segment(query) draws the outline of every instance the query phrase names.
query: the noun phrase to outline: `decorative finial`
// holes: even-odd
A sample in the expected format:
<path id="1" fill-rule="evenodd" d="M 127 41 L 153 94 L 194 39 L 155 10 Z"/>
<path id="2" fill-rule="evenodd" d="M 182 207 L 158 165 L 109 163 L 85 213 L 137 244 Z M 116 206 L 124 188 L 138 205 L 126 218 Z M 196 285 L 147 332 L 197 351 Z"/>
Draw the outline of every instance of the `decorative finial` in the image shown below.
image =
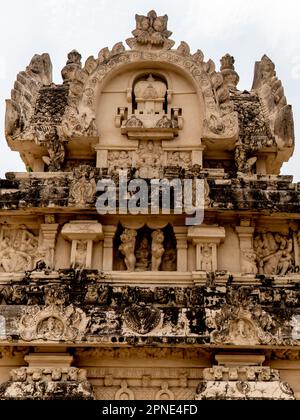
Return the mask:
<path id="1" fill-rule="evenodd" d="M 62 70 L 62 72 L 61 72 L 64 83 L 67 83 L 72 81 L 75 80 L 76 76 L 76 72 L 82 68 L 81 58 L 81 54 L 77 51 L 76 50 L 72 50 L 72 51 L 68 53 L 68 59 L 66 65 Z"/>
<path id="2" fill-rule="evenodd" d="M 80 53 L 76 50 L 72 50 L 72 51 L 68 53 L 68 56 L 67 65 L 70 64 L 77 64 L 81 66 L 81 58 L 82 58 Z"/>
<path id="3" fill-rule="evenodd" d="M 229 54 L 224 55 L 220 61 L 221 61 L 221 71 L 228 70 L 235 70 L 235 69 L 234 65 L 235 61 L 234 57 Z"/>
<path id="4" fill-rule="evenodd" d="M 229 88 L 229 89 L 233 89 L 236 90 L 238 84 L 240 79 L 238 74 L 235 70 L 235 61 L 234 57 L 229 54 L 227 54 L 220 59 L 221 65 L 221 71 L 223 78 L 223 84 Z"/>
<path id="5" fill-rule="evenodd" d="M 145 16 L 136 14 L 136 29 L 131 33 L 135 36 L 127 40 L 127 44 L 133 49 L 139 49 L 143 48 L 152 49 L 154 48 L 159 49 L 170 49 L 174 46 L 175 42 L 168 39 L 172 34 L 172 32 L 168 30 L 167 26 L 168 22 L 168 16 L 166 15 L 158 17 L 156 11 L 152 10 Z"/>

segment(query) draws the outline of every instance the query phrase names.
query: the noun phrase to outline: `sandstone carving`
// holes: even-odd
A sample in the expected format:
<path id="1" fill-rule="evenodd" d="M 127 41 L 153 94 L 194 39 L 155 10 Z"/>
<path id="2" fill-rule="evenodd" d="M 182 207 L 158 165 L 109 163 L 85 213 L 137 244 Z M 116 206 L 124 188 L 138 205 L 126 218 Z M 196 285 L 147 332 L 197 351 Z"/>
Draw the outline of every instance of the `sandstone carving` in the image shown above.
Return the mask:
<path id="1" fill-rule="evenodd" d="M 289 237 L 279 234 L 273 234 L 269 232 L 257 236 L 254 242 L 254 246 L 259 264 L 259 273 L 267 275 L 286 275 L 291 271 L 294 265 L 293 254 L 293 240 L 288 238 Z"/>
<path id="2" fill-rule="evenodd" d="M 251 312 L 240 307 L 225 307 L 215 314 L 215 321 L 211 320 L 207 322 L 218 326 L 211 336 L 212 342 L 219 344 L 247 345 L 268 344 L 274 344 L 278 340 L 270 332 L 272 329 L 274 320 L 258 306 L 253 308 L 252 312 Z"/>
<path id="3" fill-rule="evenodd" d="M 0 399 L 40 399 L 159 400 L 252 399 L 291 400 L 299 397 L 300 299 L 300 185 L 291 176 L 279 175 L 283 165 L 294 152 L 294 127 L 293 114 L 272 61 L 266 55 L 256 65 L 253 89 L 239 90 L 239 77 L 232 54 L 223 55 L 220 68 L 199 49 L 194 51 L 186 41 L 172 42 L 167 17 L 151 11 L 145 15 L 136 15 L 136 27 L 126 49 L 122 41 L 110 48 L 100 46 L 98 54 L 83 61 L 79 51 L 71 50 L 61 72 L 62 82 L 53 84 L 51 62 L 47 54 L 35 55 L 26 70 L 18 74 L 6 110 L 5 132 L 9 147 L 20 154 L 27 172 L 8 172 L 0 182 L 0 340 L 6 347 L 0 349 Z M 100 209 L 102 193 L 98 181 L 117 201 L 106 209 Z M 131 213 L 131 205 L 140 196 L 140 212 Z M 136 184 L 145 187 L 145 192 L 133 191 Z M 283 372 L 288 384 L 282 382 L 279 375 Z M 169 210 L 166 205 L 170 186 Z"/>
<path id="4" fill-rule="evenodd" d="M 80 166 L 82 167 L 75 168 L 73 174 L 73 179 L 71 183 L 69 198 L 69 205 L 74 205 L 77 207 L 83 207 L 87 205 L 92 204 L 95 199 L 96 187 L 95 174 L 93 168 L 86 166 Z"/>
<path id="5" fill-rule="evenodd" d="M 88 322 L 89 321 L 83 311 L 72 306 L 72 305 L 65 308 L 51 305 L 42 309 L 37 306 L 30 307 L 24 310 L 24 313 L 20 321 L 19 330 L 20 337 L 25 341 L 37 341 L 42 340 L 51 342 L 55 342 L 68 341 L 66 342 L 79 341 L 84 336 Z"/>
<path id="6" fill-rule="evenodd" d="M 49 172 L 61 171 L 64 163 L 66 154 L 64 145 L 62 141 L 58 135 L 56 128 L 51 128 L 50 132 L 45 135 L 45 145 L 49 154 L 49 157 L 44 155 L 43 160 L 48 167 Z"/>
<path id="7" fill-rule="evenodd" d="M 126 324 L 131 331 L 141 335 L 149 334 L 152 331 L 159 325 L 161 319 L 161 315 L 160 311 L 149 307 L 143 307 L 134 305 L 134 306 L 127 308 L 124 313 L 124 320 Z"/>
<path id="8" fill-rule="evenodd" d="M 12 91 L 11 98 L 7 105 L 6 120 L 6 134 L 9 136 L 19 136 L 24 130 L 29 129 L 30 120 L 33 113 L 35 100 L 41 87 L 51 85 L 52 81 L 52 66 L 50 58 L 48 54 L 44 54 L 40 55 L 35 55 L 31 60 L 29 65 L 24 72 L 20 72 L 17 77 L 17 80 Z"/>
<path id="9" fill-rule="evenodd" d="M 139 47 L 139 45 L 143 46 L 160 48 L 167 49 L 171 49 L 175 42 L 168 39 L 172 34 L 167 28 L 168 19 L 167 15 L 159 17 L 157 16 L 156 12 L 152 10 L 145 16 L 140 15 L 136 15 L 136 29 L 132 33 L 134 37 L 126 41 L 129 46 L 134 49 Z"/>
<path id="10" fill-rule="evenodd" d="M 164 255 L 165 250 L 163 246 L 164 239 L 164 235 L 162 231 L 159 230 L 152 233 L 152 271 L 159 271 L 160 266 L 162 261 L 163 253 Z"/>
<path id="11" fill-rule="evenodd" d="M 255 252 L 251 249 L 243 249 L 245 250 L 241 250 L 241 265 L 242 273 L 254 275 L 258 274 L 257 261 L 257 256 Z"/>
<path id="12" fill-rule="evenodd" d="M 35 263 L 37 258 L 38 246 L 38 239 L 30 232 L 26 230 L 13 230 L 9 231 L 2 229 L 2 239 L 0 243 L 0 271 L 9 273 L 12 272 L 21 272 L 33 270 L 35 267 Z"/>
<path id="13" fill-rule="evenodd" d="M 81 369 L 71 368 L 24 368 L 12 370 L 10 374 L 10 381 L 2 385 L 0 393 L 0 400 L 72 400 L 76 399 L 81 400 L 94 400 L 92 388 L 87 379 L 87 372 Z"/>
<path id="14" fill-rule="evenodd" d="M 128 271 L 133 271 L 135 270 L 136 262 L 135 251 L 135 247 L 137 232 L 133 230 L 126 229 L 122 235 L 121 236 L 122 243 L 119 248 L 119 249 L 124 256 L 125 258 L 125 263 Z"/>
<path id="15" fill-rule="evenodd" d="M 227 368 L 220 366 L 216 366 L 211 369 L 204 369 L 203 375 L 205 380 L 199 384 L 195 401 L 208 400 L 280 400 L 295 400 L 294 394 L 290 386 L 286 383 L 281 381 L 278 371 L 267 368 L 256 367 L 232 368 Z"/>

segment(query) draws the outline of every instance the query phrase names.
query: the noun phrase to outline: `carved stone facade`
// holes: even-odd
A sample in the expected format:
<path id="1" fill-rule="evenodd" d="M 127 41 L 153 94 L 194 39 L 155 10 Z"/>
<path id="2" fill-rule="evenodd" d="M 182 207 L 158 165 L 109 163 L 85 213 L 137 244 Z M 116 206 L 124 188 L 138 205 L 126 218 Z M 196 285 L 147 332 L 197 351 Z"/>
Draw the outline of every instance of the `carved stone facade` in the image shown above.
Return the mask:
<path id="1" fill-rule="evenodd" d="M 300 293 L 300 186 L 289 176 L 280 176 L 280 169 L 294 152 L 294 126 L 292 112 L 272 61 L 266 56 L 256 63 L 253 87 L 248 91 L 240 91 L 236 60 L 229 54 L 222 56 L 220 69 L 199 50 L 192 52 L 185 41 L 175 49 L 168 26 L 168 18 L 151 11 L 145 16 L 136 14 L 136 27 L 126 42 L 129 49 L 119 42 L 111 50 L 103 47 L 96 58 L 91 56 L 84 62 L 76 49 L 70 52 L 62 72 L 62 84 L 52 84 L 52 67 L 49 54 L 35 55 L 26 69 L 19 74 L 7 104 L 5 128 L 8 145 L 20 154 L 28 169 L 26 173 L 9 173 L 0 182 L 0 344 L 0 399 L 87 399 L 112 400 L 299 399 Z M 106 212 L 98 206 L 102 196 L 107 198 Z M 139 201 L 138 211 L 130 212 L 133 200 Z M 151 189 L 157 180 L 159 189 L 156 193 Z"/>

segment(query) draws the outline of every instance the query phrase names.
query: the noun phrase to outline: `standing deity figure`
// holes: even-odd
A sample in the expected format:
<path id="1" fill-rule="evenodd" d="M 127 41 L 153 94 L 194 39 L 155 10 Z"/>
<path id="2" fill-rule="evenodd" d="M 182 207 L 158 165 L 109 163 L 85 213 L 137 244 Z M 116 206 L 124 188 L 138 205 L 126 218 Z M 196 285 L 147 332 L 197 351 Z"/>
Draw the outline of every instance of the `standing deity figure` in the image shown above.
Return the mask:
<path id="1" fill-rule="evenodd" d="M 212 246 L 208 244 L 205 244 L 202 248 L 201 268 L 201 271 L 210 272 L 214 271 L 213 270 L 212 255 Z"/>
<path id="2" fill-rule="evenodd" d="M 83 240 L 82 241 L 78 241 L 77 246 L 75 259 L 74 266 L 73 268 L 81 270 L 86 268 L 87 252 L 88 246 L 88 242 Z"/>
<path id="3" fill-rule="evenodd" d="M 124 255 L 125 259 L 125 263 L 128 271 L 132 272 L 135 271 L 136 260 L 135 253 L 135 249 L 137 232 L 134 230 L 129 229 L 125 229 L 124 233 L 121 235 L 121 239 L 122 243 L 119 247 L 119 251 Z"/>
<path id="4" fill-rule="evenodd" d="M 164 234 L 161 230 L 157 230 L 152 233 L 152 271 L 159 271 L 160 266 L 162 261 L 163 253 L 164 255 L 165 250 L 163 246 L 164 238 Z"/>
<path id="5" fill-rule="evenodd" d="M 144 237 L 141 242 L 139 247 L 138 247 L 136 255 L 137 259 L 136 266 L 136 271 L 142 272 L 144 271 L 148 271 L 149 267 L 149 257 L 150 253 L 149 248 L 149 242 L 147 236 L 144 236 Z"/>

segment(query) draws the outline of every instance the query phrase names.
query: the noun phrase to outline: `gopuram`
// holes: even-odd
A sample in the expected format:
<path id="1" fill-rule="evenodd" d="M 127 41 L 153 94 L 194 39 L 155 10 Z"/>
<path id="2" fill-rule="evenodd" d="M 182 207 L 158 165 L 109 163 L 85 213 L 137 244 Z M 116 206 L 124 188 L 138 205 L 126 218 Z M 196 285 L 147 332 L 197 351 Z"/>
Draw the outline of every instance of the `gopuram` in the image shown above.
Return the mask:
<path id="1" fill-rule="evenodd" d="M 293 114 L 271 59 L 264 55 L 255 65 L 253 87 L 247 91 L 239 90 L 234 58 L 228 54 L 222 57 L 220 69 L 199 50 L 193 53 L 185 41 L 175 48 L 168 27 L 168 18 L 150 11 L 147 16 L 136 15 L 136 26 L 126 44 L 117 43 L 111 50 L 103 47 L 96 58 L 91 56 L 83 64 L 81 55 L 75 49 L 69 53 L 60 84 L 53 83 L 51 61 L 48 54 L 35 55 L 26 69 L 18 74 L 6 110 L 5 133 L 9 148 L 19 153 L 27 168 L 25 173 L 10 172 L 0 182 L 0 400 L 18 399 L 51 400 L 55 399 L 112 400 L 300 400 L 300 184 L 293 183 L 293 177 L 280 175 L 281 167 L 294 153 Z M 154 194 L 150 187 L 158 186 L 158 205 L 152 203 Z M 185 186 L 183 194 L 178 193 L 179 185 Z M 199 217 L 193 219 L 193 207 Z"/>

